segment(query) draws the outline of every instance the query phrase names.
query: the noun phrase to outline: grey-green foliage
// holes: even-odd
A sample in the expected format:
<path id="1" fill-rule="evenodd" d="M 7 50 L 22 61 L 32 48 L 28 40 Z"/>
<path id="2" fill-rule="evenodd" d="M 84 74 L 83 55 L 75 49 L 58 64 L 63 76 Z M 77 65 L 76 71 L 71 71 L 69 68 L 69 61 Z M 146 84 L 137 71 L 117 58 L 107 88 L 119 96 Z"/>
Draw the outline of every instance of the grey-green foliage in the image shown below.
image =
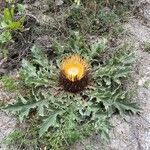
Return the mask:
<path id="1" fill-rule="evenodd" d="M 88 60 L 89 64 L 93 64 L 94 59 L 93 58 L 108 50 L 106 40 L 98 43 L 90 44 L 77 33 L 67 42 L 63 45 L 57 44 L 53 47 L 55 51 L 57 61 L 53 61 L 56 59 L 48 60 L 46 56 L 42 50 L 35 46 L 31 50 L 33 57 L 30 61 L 23 60 L 21 72 L 22 80 L 27 87 L 30 92 L 27 96 L 20 96 L 16 104 L 8 106 L 4 109 L 12 111 L 17 113 L 21 121 L 25 118 L 30 116 L 30 112 L 33 108 L 36 112 L 40 123 L 38 120 L 39 132 L 38 131 L 39 137 L 45 137 L 50 142 L 44 144 L 48 144 L 49 148 L 56 149 L 60 149 L 64 146 L 63 142 L 66 145 L 73 142 L 82 137 L 86 131 L 85 125 L 87 126 L 90 133 L 94 131 L 100 134 L 102 139 L 107 140 L 109 136 L 109 132 L 112 126 L 109 122 L 109 118 L 118 111 L 120 115 L 124 117 L 128 112 L 137 113 L 141 110 L 135 104 L 127 100 L 127 92 L 124 88 L 124 81 L 132 70 L 133 58 L 134 58 L 132 53 L 126 51 L 122 48 L 123 50 L 115 54 L 103 64 L 93 65 L 89 66 L 91 73 L 92 82 L 90 87 L 84 91 L 79 94 L 68 93 L 64 91 L 58 87 L 58 76 L 59 70 L 55 67 L 60 65 L 58 63 L 67 52 L 80 54 Z M 45 132 L 48 130 L 50 132 Z M 84 98 L 86 95 L 86 99 Z"/>
<path id="2" fill-rule="evenodd" d="M 42 116 L 44 115 L 44 107 L 48 107 L 48 101 L 46 100 L 42 100 L 38 98 L 38 97 L 34 95 L 33 98 L 32 96 L 30 100 L 28 100 L 26 99 L 21 96 L 19 96 L 17 101 L 18 101 L 17 103 L 12 106 L 13 105 L 8 105 L 6 109 L 7 110 L 14 112 L 18 112 L 19 118 L 22 123 L 22 120 L 29 115 L 30 109 L 37 109 L 39 115 Z"/>
<path id="3" fill-rule="evenodd" d="M 51 83 L 52 85 L 53 79 L 57 78 L 55 76 L 55 67 L 52 63 L 50 64 L 49 65 L 47 57 L 44 54 L 38 47 L 34 46 L 33 46 L 31 50 L 32 54 L 33 52 L 33 57 L 32 62 L 26 61 L 28 60 L 23 60 L 22 63 L 22 67 L 21 72 L 22 78 L 23 78 L 26 85 L 31 86 L 36 86 L 34 87 L 45 85 L 49 86 Z M 51 82 L 50 80 L 51 78 Z M 40 69 L 37 69 L 38 68 Z"/>

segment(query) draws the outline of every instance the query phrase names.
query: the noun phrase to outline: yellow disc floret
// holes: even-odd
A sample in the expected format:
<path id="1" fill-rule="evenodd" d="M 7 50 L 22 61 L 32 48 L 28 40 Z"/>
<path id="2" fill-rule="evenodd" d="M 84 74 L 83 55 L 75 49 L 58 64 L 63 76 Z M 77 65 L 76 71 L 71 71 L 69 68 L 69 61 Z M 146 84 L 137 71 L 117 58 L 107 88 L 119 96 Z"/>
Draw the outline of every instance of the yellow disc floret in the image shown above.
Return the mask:
<path id="1" fill-rule="evenodd" d="M 65 77 L 69 80 L 73 82 L 77 80 L 79 80 L 83 78 L 87 70 L 87 64 L 85 60 L 83 59 L 78 55 L 74 55 L 70 56 L 64 59 L 61 65 L 61 70 Z"/>

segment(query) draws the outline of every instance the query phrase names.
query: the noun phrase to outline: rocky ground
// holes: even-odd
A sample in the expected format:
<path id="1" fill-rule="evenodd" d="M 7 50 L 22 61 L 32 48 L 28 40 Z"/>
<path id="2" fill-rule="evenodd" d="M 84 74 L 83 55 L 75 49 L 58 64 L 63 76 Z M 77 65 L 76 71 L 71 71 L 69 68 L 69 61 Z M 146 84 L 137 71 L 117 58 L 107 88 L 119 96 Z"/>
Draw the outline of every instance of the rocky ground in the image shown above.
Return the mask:
<path id="1" fill-rule="evenodd" d="M 150 150 L 150 53 L 145 51 L 144 50 L 144 45 L 146 42 L 150 42 L 150 0 L 137 0 L 135 11 L 139 14 L 130 18 L 128 23 L 124 24 L 125 29 L 129 32 L 128 37 L 133 41 L 136 52 L 136 56 L 137 60 L 135 66 L 135 70 L 133 74 L 133 78 L 137 83 L 138 87 L 137 88 L 136 100 L 139 105 L 143 109 L 141 114 L 137 116 L 126 117 L 125 121 L 117 116 L 114 116 L 111 120 L 114 127 L 111 133 L 111 137 L 110 144 L 103 147 L 97 134 L 74 145 L 69 149 L 76 150 L 104 150 L 102 149 L 111 150 Z M 10 133 L 15 128 L 16 122 L 15 118 L 11 115 L 4 112 L 0 110 L 0 141 Z M 8 94 L 4 93 L 1 88 L 0 96 L 0 100 L 8 98 Z M 1 144 L 0 146 L 0 150 L 7 150 L 6 146 Z"/>

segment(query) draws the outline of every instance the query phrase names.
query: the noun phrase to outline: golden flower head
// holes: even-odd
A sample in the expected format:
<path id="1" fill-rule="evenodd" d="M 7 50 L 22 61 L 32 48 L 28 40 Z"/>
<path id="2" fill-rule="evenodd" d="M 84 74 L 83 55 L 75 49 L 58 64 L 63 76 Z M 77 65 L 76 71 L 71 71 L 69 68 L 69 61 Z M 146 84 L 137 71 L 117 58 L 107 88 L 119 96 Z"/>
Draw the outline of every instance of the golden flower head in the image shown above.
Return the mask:
<path id="1" fill-rule="evenodd" d="M 60 82 L 63 86 L 65 90 L 73 92 L 76 92 L 81 90 L 87 85 L 88 81 L 88 75 L 87 70 L 88 66 L 86 60 L 81 57 L 80 55 L 76 54 L 65 58 L 62 62 L 60 68 Z"/>
<path id="2" fill-rule="evenodd" d="M 87 64 L 85 60 L 83 59 L 78 55 L 74 55 L 70 56 L 64 59 L 61 65 L 61 70 L 66 78 L 71 81 L 74 82 L 77 80 L 78 80 L 82 79 L 85 74 L 86 74 L 87 68 Z"/>

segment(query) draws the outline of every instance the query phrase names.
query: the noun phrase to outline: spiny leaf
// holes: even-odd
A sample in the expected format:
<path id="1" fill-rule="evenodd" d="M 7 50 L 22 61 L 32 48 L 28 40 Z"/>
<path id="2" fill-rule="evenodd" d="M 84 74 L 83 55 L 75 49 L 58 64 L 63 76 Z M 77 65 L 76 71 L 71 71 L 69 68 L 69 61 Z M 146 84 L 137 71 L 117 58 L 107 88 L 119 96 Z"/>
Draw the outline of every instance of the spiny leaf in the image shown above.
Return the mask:
<path id="1" fill-rule="evenodd" d="M 48 79 L 49 74 L 48 71 L 43 68 L 41 70 L 41 68 L 37 71 L 35 66 L 33 66 L 33 64 L 25 60 L 22 61 L 22 65 L 21 76 L 23 77 L 25 84 L 29 86 L 33 86 L 34 85 L 35 87 L 47 84 L 49 82 Z"/>
<path id="2" fill-rule="evenodd" d="M 124 116 L 126 113 L 126 111 L 130 111 L 134 114 L 136 114 L 140 112 L 141 112 L 141 110 L 137 105 L 136 103 L 128 103 L 124 101 L 116 101 L 114 104 L 114 106 L 118 109 L 121 116 Z"/>
<path id="3" fill-rule="evenodd" d="M 28 61 L 24 59 L 22 61 L 22 69 L 23 67 L 22 71 L 27 75 L 29 76 L 27 77 L 36 77 L 37 75 L 36 71 L 36 67 L 35 67 Z"/>
<path id="4" fill-rule="evenodd" d="M 44 122 L 41 127 L 39 131 L 39 135 L 40 137 L 47 131 L 49 127 L 58 127 L 57 118 L 57 117 L 59 113 L 60 112 L 56 112 L 49 115 L 49 116 Z"/>
<path id="5" fill-rule="evenodd" d="M 44 67 L 48 66 L 48 60 L 46 56 L 46 54 L 45 56 L 43 51 L 42 53 L 42 50 L 36 46 L 34 45 L 31 49 L 31 50 L 33 54 L 34 60 L 33 61 L 38 64 Z"/>
<path id="6" fill-rule="evenodd" d="M 18 112 L 19 118 L 22 123 L 22 121 L 27 115 L 28 117 L 29 111 L 30 113 L 31 108 L 37 108 L 38 110 L 39 115 L 42 115 L 43 117 L 44 111 L 44 107 L 48 107 L 48 101 L 44 100 L 42 100 L 36 101 L 34 98 L 31 100 L 30 101 L 25 99 L 21 96 L 20 95 L 18 102 L 16 104 L 12 105 L 8 105 L 5 109 L 5 110 L 15 112 L 15 113 Z"/>
<path id="7" fill-rule="evenodd" d="M 107 46 L 106 47 L 107 41 L 107 39 L 103 38 L 101 42 L 92 44 L 90 47 L 91 47 L 91 51 L 90 49 L 89 54 L 91 57 L 94 57 L 105 51 Z"/>
<path id="8" fill-rule="evenodd" d="M 95 128 L 98 133 L 100 133 L 101 138 L 105 141 L 103 142 L 107 142 L 109 138 L 109 132 L 112 127 L 109 122 L 107 116 L 101 116 L 97 117 L 97 121 L 94 123 Z"/>

